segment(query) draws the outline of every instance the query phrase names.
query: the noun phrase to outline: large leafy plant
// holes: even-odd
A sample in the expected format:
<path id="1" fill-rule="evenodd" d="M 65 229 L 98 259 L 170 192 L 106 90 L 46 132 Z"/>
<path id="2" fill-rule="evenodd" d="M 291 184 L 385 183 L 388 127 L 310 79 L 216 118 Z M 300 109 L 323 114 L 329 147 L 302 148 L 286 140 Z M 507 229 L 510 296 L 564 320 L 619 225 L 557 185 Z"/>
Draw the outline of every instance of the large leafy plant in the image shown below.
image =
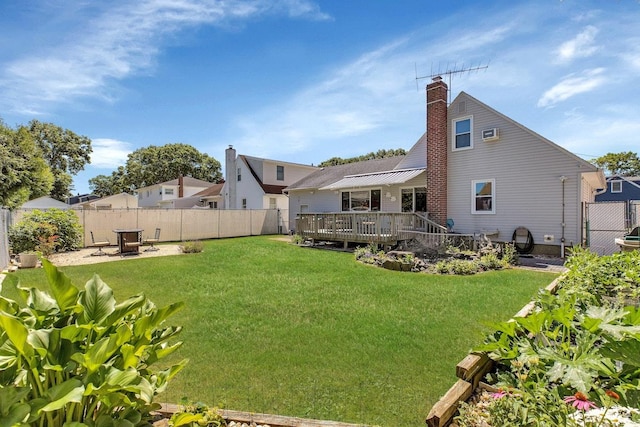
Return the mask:
<path id="1" fill-rule="evenodd" d="M 159 407 L 152 399 L 166 388 L 169 380 L 185 366 L 186 360 L 164 369 L 155 369 L 151 366 L 180 347 L 181 342 L 169 343 L 181 331 L 180 327 L 165 325 L 165 320 L 183 305 L 179 302 L 159 309 L 143 295 L 134 296 L 118 304 L 115 300 L 111 289 L 95 274 L 81 290 L 74 286 L 66 276 L 44 258 L 42 262 L 51 290 L 50 294 L 35 288 L 17 288 L 24 301 L 23 306 L 12 300 L 0 296 L 0 426 L 132 427 L 146 424 L 149 412 Z"/>
<path id="2" fill-rule="evenodd" d="M 567 419 L 567 400 L 575 402 L 579 398 L 584 406 L 589 398 L 602 407 L 611 407 L 611 395 L 616 396 L 617 403 L 633 408 L 640 407 L 640 312 L 638 296 L 640 292 L 640 252 L 624 253 L 602 257 L 585 250 L 575 249 L 566 264 L 570 270 L 559 280 L 560 290 L 556 296 L 545 291 L 538 294 L 533 312 L 527 316 L 492 324 L 494 331 L 477 350 L 486 352 L 496 363 L 497 368 L 492 379 L 496 386 L 506 391 L 488 407 L 493 425 L 505 425 L 504 414 L 517 414 L 519 425 L 571 425 Z"/>

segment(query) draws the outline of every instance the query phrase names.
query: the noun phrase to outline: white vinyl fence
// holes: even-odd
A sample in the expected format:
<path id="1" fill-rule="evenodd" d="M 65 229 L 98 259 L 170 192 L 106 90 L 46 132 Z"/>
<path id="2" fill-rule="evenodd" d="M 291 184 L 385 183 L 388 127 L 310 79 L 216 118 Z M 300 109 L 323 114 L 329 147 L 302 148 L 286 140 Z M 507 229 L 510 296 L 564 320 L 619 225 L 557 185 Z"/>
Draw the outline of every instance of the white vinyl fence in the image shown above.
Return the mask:
<path id="1" fill-rule="evenodd" d="M 88 210 L 73 210 L 77 215 L 84 230 L 84 246 L 91 246 L 91 231 L 96 241 L 107 240 L 116 245 L 116 235 L 113 230 L 120 229 L 142 229 L 143 238 L 149 238 L 154 236 L 156 227 L 161 229 L 160 242 L 173 241 L 182 241 L 259 235 L 276 234 L 289 234 L 288 225 L 285 221 L 288 216 L 288 211 L 275 209 L 255 210 L 178 209 L 108 209 Z M 20 220 L 27 210 L 16 210 L 14 218 L 14 223 Z"/>
<path id="2" fill-rule="evenodd" d="M 8 266 L 10 261 L 8 243 L 8 231 L 10 223 L 11 215 L 10 211 L 6 209 L 0 209 L 0 271 L 1 271 Z"/>

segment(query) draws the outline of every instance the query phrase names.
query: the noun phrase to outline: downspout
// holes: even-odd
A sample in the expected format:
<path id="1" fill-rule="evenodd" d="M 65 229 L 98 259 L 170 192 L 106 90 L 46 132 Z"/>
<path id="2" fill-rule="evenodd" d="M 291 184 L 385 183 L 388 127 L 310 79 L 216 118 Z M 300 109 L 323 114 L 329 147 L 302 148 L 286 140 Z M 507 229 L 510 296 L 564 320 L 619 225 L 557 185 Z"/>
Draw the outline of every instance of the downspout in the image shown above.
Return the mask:
<path id="1" fill-rule="evenodd" d="M 560 180 L 562 184 L 562 218 L 561 227 L 562 231 L 561 236 L 561 258 L 565 258 L 565 182 L 568 178 L 565 176 L 560 176 Z"/>

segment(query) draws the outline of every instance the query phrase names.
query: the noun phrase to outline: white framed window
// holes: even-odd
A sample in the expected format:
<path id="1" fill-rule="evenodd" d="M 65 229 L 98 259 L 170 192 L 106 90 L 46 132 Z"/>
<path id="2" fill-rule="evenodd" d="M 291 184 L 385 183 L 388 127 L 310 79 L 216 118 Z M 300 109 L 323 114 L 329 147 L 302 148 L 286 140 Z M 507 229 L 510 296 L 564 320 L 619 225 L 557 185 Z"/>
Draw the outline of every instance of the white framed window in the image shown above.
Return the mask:
<path id="1" fill-rule="evenodd" d="M 277 168 L 277 173 L 276 180 L 279 181 L 284 181 L 284 166 L 278 165 Z"/>
<path id="2" fill-rule="evenodd" d="M 365 190 L 343 191 L 341 195 L 342 199 L 342 211 L 380 211 L 381 195 L 381 189 L 374 189 L 372 190 Z"/>
<path id="3" fill-rule="evenodd" d="M 241 168 L 237 168 L 237 182 L 240 182 L 241 180 Z"/>
<path id="4" fill-rule="evenodd" d="M 276 209 L 277 207 L 277 203 L 276 198 L 269 198 L 269 209 Z"/>
<path id="5" fill-rule="evenodd" d="M 426 187 L 417 187 L 413 188 L 401 188 L 401 212 L 426 212 Z"/>
<path id="6" fill-rule="evenodd" d="M 246 209 L 247 207 L 247 200 L 248 199 L 244 198 L 242 200 L 242 209 Z"/>
<path id="7" fill-rule="evenodd" d="M 164 190 L 164 194 L 167 195 L 173 195 L 174 193 L 174 189 L 172 188 L 165 188 Z"/>
<path id="8" fill-rule="evenodd" d="M 611 192 L 614 193 L 621 193 L 622 191 L 622 181 L 620 180 L 610 181 L 611 187 Z"/>
<path id="9" fill-rule="evenodd" d="M 452 135 L 452 150 L 455 151 L 469 149 L 473 148 L 473 116 L 453 120 L 452 127 L 453 130 Z"/>
<path id="10" fill-rule="evenodd" d="M 495 214 L 495 179 L 489 179 L 485 180 L 476 180 L 472 181 L 472 191 L 471 210 L 472 214 Z"/>

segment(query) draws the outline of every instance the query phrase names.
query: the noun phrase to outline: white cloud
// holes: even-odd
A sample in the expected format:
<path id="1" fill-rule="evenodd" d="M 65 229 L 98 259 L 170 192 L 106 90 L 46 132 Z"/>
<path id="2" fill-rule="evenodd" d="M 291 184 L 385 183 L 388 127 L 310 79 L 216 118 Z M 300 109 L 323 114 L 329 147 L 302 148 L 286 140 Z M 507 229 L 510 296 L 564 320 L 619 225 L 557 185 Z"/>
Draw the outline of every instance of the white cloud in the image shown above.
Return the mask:
<path id="1" fill-rule="evenodd" d="M 91 155 L 91 166 L 99 168 L 110 168 L 114 169 L 126 163 L 127 157 L 132 150 L 132 145 L 126 142 L 112 139 L 100 138 L 92 139 L 92 145 L 93 151 Z"/>
<path id="2" fill-rule="evenodd" d="M 566 63 L 578 58 L 590 57 L 600 48 L 594 44 L 594 42 L 599 30 L 594 26 L 588 26 L 574 38 L 561 44 L 556 52 L 558 56 L 557 60 L 561 63 Z"/>
<path id="3" fill-rule="evenodd" d="M 538 101 L 537 107 L 551 107 L 558 103 L 566 100 L 578 94 L 590 91 L 605 83 L 606 80 L 603 74 L 605 70 L 604 68 L 598 68 L 587 70 L 579 76 L 573 74 L 567 77 L 547 91 L 543 95 Z"/>
<path id="4" fill-rule="evenodd" d="M 100 98 L 109 102 L 113 97 L 113 82 L 151 69 L 158 54 L 164 37 L 186 28 L 201 25 L 222 25 L 270 14 L 285 14 L 291 17 L 318 20 L 330 19 L 328 15 L 321 12 L 316 4 L 308 0 L 284 0 L 276 2 L 265 0 L 242 1 L 190 0 L 148 0 L 139 2 L 124 2 L 91 19 L 74 34 L 68 34 L 68 42 L 62 45 L 49 46 L 31 56 L 24 56 L 6 64 L 0 75 L 0 87 L 7 108 L 16 111 L 37 111 L 50 102 L 71 102 L 75 99 L 85 97 Z"/>

